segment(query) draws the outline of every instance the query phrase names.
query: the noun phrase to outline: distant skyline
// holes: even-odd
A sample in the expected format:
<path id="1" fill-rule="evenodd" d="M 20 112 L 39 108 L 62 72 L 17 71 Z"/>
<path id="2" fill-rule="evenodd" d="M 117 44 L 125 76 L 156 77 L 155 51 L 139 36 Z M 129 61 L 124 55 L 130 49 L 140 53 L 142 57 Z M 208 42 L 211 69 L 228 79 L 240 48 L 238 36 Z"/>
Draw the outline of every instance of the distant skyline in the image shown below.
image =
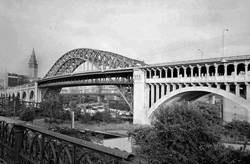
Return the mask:
<path id="1" fill-rule="evenodd" d="M 67 52 L 77 48 L 89 48 L 113 52 L 128 57 L 135 59 L 142 60 L 149 64 L 196 59 L 201 59 L 202 55 L 198 48 L 203 52 L 205 58 L 221 57 L 222 37 L 222 31 L 227 28 L 229 31 L 224 31 L 225 37 L 224 57 L 228 56 L 245 55 L 250 54 L 250 12 L 249 8 L 250 4 L 249 0 L 181 0 L 95 0 L 91 1 L 85 0 L 0 0 L 0 79 L 3 78 L 4 71 L 28 75 L 28 63 L 34 46 L 38 63 L 38 73 L 39 77 L 43 77 L 60 57 Z"/>

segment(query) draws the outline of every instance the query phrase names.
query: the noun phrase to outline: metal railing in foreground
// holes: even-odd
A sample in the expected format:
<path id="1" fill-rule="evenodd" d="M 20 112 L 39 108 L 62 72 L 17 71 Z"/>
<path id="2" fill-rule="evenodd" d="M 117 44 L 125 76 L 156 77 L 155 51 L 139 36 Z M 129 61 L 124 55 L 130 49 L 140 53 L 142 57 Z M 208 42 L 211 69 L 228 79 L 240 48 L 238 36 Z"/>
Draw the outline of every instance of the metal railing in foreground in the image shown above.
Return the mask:
<path id="1" fill-rule="evenodd" d="M 11 124 L 4 121 L 0 121 L 0 156 L 6 163 L 13 164 L 121 164 L 125 164 L 134 163 L 143 164 L 147 163 L 145 159 L 123 151 L 102 146 L 97 144 L 54 132 L 38 127 L 36 127 L 22 123 L 16 124 Z"/>

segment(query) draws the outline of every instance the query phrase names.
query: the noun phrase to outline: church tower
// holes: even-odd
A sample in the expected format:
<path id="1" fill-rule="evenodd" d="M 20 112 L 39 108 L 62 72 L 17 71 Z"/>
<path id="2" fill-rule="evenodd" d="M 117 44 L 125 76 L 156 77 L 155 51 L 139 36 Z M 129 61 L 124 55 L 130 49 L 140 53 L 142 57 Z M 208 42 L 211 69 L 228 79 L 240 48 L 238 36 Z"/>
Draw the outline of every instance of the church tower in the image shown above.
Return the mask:
<path id="1" fill-rule="evenodd" d="M 37 62 L 34 48 L 33 48 L 31 57 L 28 64 L 29 72 L 29 77 L 32 78 L 36 79 L 38 76 L 38 66 Z"/>

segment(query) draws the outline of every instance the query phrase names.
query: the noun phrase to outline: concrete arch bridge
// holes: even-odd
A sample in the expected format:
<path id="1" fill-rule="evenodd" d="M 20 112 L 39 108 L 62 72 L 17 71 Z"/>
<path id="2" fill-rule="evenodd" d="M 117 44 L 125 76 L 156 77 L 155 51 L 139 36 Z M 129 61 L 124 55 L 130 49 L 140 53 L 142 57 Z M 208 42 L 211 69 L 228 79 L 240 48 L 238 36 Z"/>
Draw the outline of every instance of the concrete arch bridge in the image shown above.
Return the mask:
<path id="1" fill-rule="evenodd" d="M 147 66 L 134 70 L 134 102 L 137 102 L 134 106 L 134 123 L 145 124 L 150 124 L 154 111 L 156 111 L 158 107 L 164 104 L 167 105 L 180 100 L 194 101 L 205 95 L 210 95 L 210 102 L 214 102 L 214 94 L 223 97 L 223 117 L 225 121 L 230 121 L 235 118 L 236 119 L 246 120 L 250 121 L 250 55 L 244 55 L 242 56 L 236 56 L 228 57 L 223 60 L 220 58 L 214 58 L 198 60 L 193 60 L 155 64 Z"/>

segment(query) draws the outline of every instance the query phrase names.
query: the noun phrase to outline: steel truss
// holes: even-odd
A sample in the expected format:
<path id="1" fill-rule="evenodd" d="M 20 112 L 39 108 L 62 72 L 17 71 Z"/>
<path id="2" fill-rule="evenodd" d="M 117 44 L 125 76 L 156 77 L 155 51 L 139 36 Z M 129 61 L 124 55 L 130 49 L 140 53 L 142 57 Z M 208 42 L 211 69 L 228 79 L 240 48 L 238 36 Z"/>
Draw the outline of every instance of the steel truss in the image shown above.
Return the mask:
<path id="1" fill-rule="evenodd" d="M 124 99 L 128 105 L 130 109 L 130 111 L 134 112 L 133 111 L 133 85 L 116 85 L 118 90 L 119 91 L 121 95 Z"/>
<path id="2" fill-rule="evenodd" d="M 50 77 L 58 75 L 63 75 L 72 73 L 79 66 L 83 63 L 88 61 L 92 63 L 96 67 L 100 69 L 106 70 L 109 69 L 126 68 L 143 66 L 147 65 L 142 61 L 136 60 L 135 59 L 131 59 L 127 57 L 110 52 L 91 49 L 83 48 L 79 48 L 81 49 L 76 49 L 68 52 L 65 54 L 60 58 L 56 62 L 45 76 L 44 78 Z"/>

